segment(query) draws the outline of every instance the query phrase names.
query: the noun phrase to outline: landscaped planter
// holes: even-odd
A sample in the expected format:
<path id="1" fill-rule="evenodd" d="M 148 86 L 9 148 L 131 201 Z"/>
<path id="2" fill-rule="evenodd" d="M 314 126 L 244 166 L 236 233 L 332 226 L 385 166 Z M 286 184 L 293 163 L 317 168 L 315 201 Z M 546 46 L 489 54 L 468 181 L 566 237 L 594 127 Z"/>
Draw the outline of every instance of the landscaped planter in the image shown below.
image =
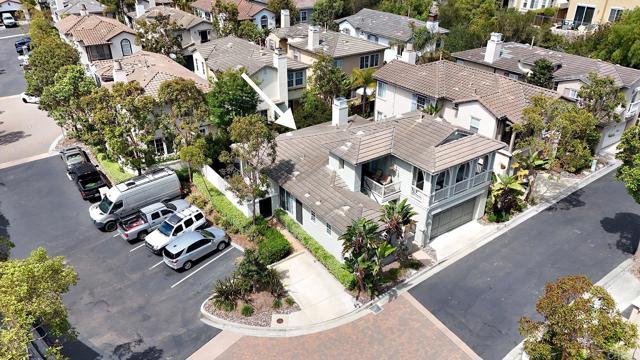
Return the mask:
<path id="1" fill-rule="evenodd" d="M 292 305 L 287 305 L 283 298 L 282 307 L 278 309 L 274 309 L 271 305 L 273 298 L 262 293 L 252 294 L 252 302 L 255 312 L 250 316 L 243 316 L 240 312 L 241 305 L 231 312 L 214 309 L 212 297 L 206 300 L 201 307 L 201 312 L 206 315 L 235 325 L 240 324 L 252 327 L 262 328 L 271 327 L 272 315 L 285 315 L 300 311 L 300 307 L 295 303 Z"/>

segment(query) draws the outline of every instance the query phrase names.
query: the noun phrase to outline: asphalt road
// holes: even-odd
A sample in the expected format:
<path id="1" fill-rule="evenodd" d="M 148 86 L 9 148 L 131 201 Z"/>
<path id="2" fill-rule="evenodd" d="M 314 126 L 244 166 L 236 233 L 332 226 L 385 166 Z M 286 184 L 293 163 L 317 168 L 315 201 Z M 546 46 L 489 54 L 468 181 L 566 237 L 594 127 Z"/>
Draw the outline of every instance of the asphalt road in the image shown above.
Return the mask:
<path id="1" fill-rule="evenodd" d="M 617 182 L 611 173 L 576 192 L 438 273 L 412 289 L 410 293 L 478 354 L 483 358 L 493 360 L 501 359 L 522 340 L 518 332 L 518 321 L 521 316 L 535 316 L 535 303 L 542 293 L 545 284 L 563 275 L 584 274 L 596 282 L 629 257 L 636 250 L 640 236 L 640 206 L 632 200 L 621 183 Z"/>
<path id="2" fill-rule="evenodd" d="M 22 69 L 19 65 L 18 58 L 18 54 L 16 53 L 14 43 L 21 37 L 17 35 L 28 34 L 28 26 L 22 26 L 14 28 L 0 29 L 0 97 L 3 97 L 22 93 L 26 87 Z"/>
<path id="3" fill-rule="evenodd" d="M 161 258 L 148 252 L 145 247 L 128 243 L 96 229 L 88 216 L 88 203 L 82 200 L 75 187 L 66 176 L 62 161 L 56 156 L 0 170 L 0 233 L 8 234 L 16 246 L 11 255 L 17 258 L 28 256 L 31 250 L 43 245 L 51 255 L 63 255 L 79 274 L 79 282 L 65 297 L 71 322 L 79 332 L 79 341 L 65 346 L 67 354 L 73 359 L 185 359 L 220 331 L 199 322 L 199 306 L 209 296 L 215 280 L 226 276 L 235 268 L 235 260 L 242 253 L 234 247 L 213 255 L 200 262 L 187 272 L 176 272 L 161 263 Z"/>

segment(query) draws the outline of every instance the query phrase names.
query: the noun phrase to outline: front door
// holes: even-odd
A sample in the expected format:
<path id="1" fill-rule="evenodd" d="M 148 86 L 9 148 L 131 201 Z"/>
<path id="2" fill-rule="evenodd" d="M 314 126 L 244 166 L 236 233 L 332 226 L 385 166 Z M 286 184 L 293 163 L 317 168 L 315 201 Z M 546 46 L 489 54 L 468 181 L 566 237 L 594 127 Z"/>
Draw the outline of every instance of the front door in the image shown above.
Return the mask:
<path id="1" fill-rule="evenodd" d="M 301 225 L 303 224 L 302 207 L 302 203 L 298 200 L 296 198 L 296 210 L 295 208 L 296 219 Z"/>

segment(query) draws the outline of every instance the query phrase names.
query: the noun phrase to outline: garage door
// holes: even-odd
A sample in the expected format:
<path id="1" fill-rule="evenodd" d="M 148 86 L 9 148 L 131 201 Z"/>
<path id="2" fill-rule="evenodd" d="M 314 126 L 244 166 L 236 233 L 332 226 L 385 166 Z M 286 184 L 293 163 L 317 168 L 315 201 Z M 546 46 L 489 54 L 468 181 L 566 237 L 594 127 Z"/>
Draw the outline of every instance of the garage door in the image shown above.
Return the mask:
<path id="1" fill-rule="evenodd" d="M 469 200 L 434 215 L 433 218 L 431 228 L 431 238 L 433 238 L 462 225 L 472 220 L 475 201 L 475 198 Z"/>

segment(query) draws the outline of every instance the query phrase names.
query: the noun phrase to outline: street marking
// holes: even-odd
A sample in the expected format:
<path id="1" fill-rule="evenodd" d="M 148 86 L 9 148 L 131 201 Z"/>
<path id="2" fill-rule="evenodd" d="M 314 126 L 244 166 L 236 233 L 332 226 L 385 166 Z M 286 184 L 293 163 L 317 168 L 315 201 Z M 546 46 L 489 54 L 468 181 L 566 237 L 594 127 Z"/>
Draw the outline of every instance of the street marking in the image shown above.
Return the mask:
<path id="1" fill-rule="evenodd" d="M 232 246 L 242 252 L 245 252 L 245 249 L 239 245 L 235 244 L 236 243 L 231 242 L 231 246 Z"/>
<path id="2" fill-rule="evenodd" d="M 12 35 L 1 37 L 0 36 L 0 40 L 12 38 L 19 37 L 23 37 L 27 35 L 24 34 L 15 34 L 17 35 Z"/>
<path id="3" fill-rule="evenodd" d="M 48 151 L 51 154 L 58 154 L 58 152 L 54 151 L 55 148 L 59 142 L 63 139 L 64 135 L 62 132 L 50 145 Z"/>
<path id="4" fill-rule="evenodd" d="M 164 260 L 161 260 L 161 261 L 154 265 L 149 268 L 148 270 L 151 270 L 158 266 L 164 262 Z"/>
<path id="5" fill-rule="evenodd" d="M 130 250 L 130 253 L 146 245 L 145 244 L 145 243 L 142 244 Z"/>
<path id="6" fill-rule="evenodd" d="M 114 238 L 120 236 L 119 232 L 118 234 L 117 232 L 116 234 L 112 236 Z"/>
<path id="7" fill-rule="evenodd" d="M 182 279 L 171 286 L 171 288 L 173 288 L 189 278 L 194 275 L 199 271 L 201 270 L 211 263 L 216 260 L 229 251 L 233 249 L 233 246 L 222 252 L 216 257 L 212 259 L 208 262 L 197 269 Z"/>

